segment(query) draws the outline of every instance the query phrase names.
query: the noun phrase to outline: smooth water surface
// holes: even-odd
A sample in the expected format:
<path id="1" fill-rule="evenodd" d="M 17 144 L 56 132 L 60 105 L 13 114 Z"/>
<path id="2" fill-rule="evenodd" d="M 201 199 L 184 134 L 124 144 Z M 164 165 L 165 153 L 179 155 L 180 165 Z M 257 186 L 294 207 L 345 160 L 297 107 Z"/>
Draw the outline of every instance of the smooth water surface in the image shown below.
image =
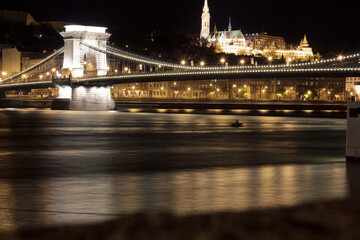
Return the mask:
<path id="1" fill-rule="evenodd" d="M 127 113 L 113 112 L 88 112 L 21 110 L 0 110 L 0 231 L 12 230 L 57 224 L 83 223 L 101 221 L 128 214 L 144 211 L 169 212 L 181 215 L 187 214 L 254 209 L 265 207 L 291 206 L 300 203 L 342 198 L 350 195 L 351 179 L 345 161 L 345 142 L 346 120 L 338 119 L 244 116 Z M 229 126 L 236 119 L 244 123 L 244 127 L 236 129 Z"/>

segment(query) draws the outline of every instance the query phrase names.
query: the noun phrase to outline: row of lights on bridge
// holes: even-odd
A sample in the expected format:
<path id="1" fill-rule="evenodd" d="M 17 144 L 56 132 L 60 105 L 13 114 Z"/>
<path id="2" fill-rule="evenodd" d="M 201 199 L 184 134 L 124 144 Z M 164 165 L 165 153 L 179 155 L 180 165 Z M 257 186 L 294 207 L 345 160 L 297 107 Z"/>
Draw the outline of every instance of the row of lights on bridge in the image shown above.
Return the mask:
<path id="1" fill-rule="evenodd" d="M 180 65 L 176 64 L 157 61 L 155 60 L 140 58 L 137 56 L 132 54 L 130 55 L 123 52 L 109 51 L 111 55 L 112 54 L 121 57 L 129 59 L 133 61 L 141 61 L 147 64 L 154 65 L 163 65 L 167 67 L 176 68 L 187 68 L 189 67 L 184 65 L 186 65 L 186 61 L 185 60 L 181 60 Z M 347 58 L 360 57 L 360 54 L 353 54 L 355 55 L 343 56 L 339 56 L 336 58 L 324 60 L 318 60 L 314 62 L 310 62 L 293 64 L 291 66 L 295 66 L 293 67 L 300 66 L 311 65 L 319 63 L 325 63 L 334 61 L 338 60 L 342 60 Z M 245 68 L 264 68 L 286 67 L 291 65 L 289 64 L 294 60 L 290 58 L 287 59 L 287 64 L 275 65 L 269 64 L 271 65 L 264 65 L 246 66 Z M 91 46 L 85 45 L 92 48 L 96 50 L 103 51 L 103 49 L 100 49 L 94 46 Z M 205 62 L 202 60 L 199 64 L 200 68 L 205 66 Z M 226 63 L 226 59 L 220 59 L 221 64 L 222 63 Z M 273 61 L 273 57 L 269 57 L 267 60 L 270 62 Z M 243 65 L 245 64 L 245 60 L 241 60 L 240 62 L 242 66 Z M 228 68 L 236 69 L 236 66 L 232 66 Z M 193 62 L 191 65 L 196 69 L 197 68 L 193 66 Z M 210 70 L 210 67 L 206 68 Z"/>

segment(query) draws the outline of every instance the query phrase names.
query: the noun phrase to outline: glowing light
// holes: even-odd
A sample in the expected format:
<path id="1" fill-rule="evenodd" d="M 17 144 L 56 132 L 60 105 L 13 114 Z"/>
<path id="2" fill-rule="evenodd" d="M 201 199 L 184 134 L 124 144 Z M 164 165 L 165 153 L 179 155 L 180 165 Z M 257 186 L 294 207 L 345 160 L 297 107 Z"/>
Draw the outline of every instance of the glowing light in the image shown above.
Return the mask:
<path id="1" fill-rule="evenodd" d="M 48 72 L 45 74 L 48 76 L 51 74 Z"/>
<path id="2" fill-rule="evenodd" d="M 241 65 L 244 65 L 245 64 L 245 60 L 243 59 L 241 59 L 240 62 Z"/>
<path id="3" fill-rule="evenodd" d="M 185 65 L 186 63 L 185 59 L 184 61 L 183 59 L 181 62 L 181 65 Z"/>
<path id="4" fill-rule="evenodd" d="M 2 74 L 1 72 L 2 76 L 6 76 L 7 74 L 7 72 L 2 72 Z"/>
<path id="5" fill-rule="evenodd" d="M 56 72 L 56 68 L 52 68 L 52 72 Z"/>
<path id="6" fill-rule="evenodd" d="M 190 89 L 192 88 L 188 87 L 188 91 L 192 90 Z"/>
<path id="7" fill-rule="evenodd" d="M 218 88 L 217 91 L 218 92 L 221 90 Z"/>
<path id="8" fill-rule="evenodd" d="M 204 66 L 205 64 L 204 60 L 203 62 L 202 60 L 200 63 L 200 66 Z"/>
<path id="9" fill-rule="evenodd" d="M 356 85 L 355 87 L 357 94 L 360 94 L 360 85 Z"/>
<path id="10" fill-rule="evenodd" d="M 268 60 L 271 61 L 273 60 L 273 57 L 269 56 L 271 57 L 268 57 Z"/>
<path id="11" fill-rule="evenodd" d="M 66 25 L 65 28 L 65 32 L 83 32 L 100 33 L 106 33 L 106 29 L 108 28 L 102 27 L 87 26 L 75 25 Z"/>
<path id="12" fill-rule="evenodd" d="M 341 55 L 340 56 L 339 55 L 337 59 L 340 61 L 341 61 L 345 58 Z"/>
<path id="13" fill-rule="evenodd" d="M 220 62 L 223 63 L 225 63 L 226 59 L 225 61 L 225 58 L 221 58 Z"/>
<path id="14" fill-rule="evenodd" d="M 238 87 L 234 84 L 233 87 L 234 88 Z"/>

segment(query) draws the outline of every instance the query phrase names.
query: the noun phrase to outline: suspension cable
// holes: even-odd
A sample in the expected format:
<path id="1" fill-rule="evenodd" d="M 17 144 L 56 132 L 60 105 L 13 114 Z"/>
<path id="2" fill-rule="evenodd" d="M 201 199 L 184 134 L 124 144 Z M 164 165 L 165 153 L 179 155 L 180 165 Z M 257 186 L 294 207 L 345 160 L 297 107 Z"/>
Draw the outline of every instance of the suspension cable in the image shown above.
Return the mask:
<path id="1" fill-rule="evenodd" d="M 12 80 L 29 72 L 46 63 L 57 56 L 63 53 L 64 51 L 64 47 L 62 47 L 55 52 L 38 63 L 31 67 L 25 70 L 10 77 L 6 79 L 2 80 L 2 83 Z"/>

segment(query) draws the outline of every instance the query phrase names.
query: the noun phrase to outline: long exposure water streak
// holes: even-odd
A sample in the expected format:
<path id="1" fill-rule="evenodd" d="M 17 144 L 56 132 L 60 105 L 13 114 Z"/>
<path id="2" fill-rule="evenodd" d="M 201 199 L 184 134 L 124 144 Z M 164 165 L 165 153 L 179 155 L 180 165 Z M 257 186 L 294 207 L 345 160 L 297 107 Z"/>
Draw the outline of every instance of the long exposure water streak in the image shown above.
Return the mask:
<path id="1" fill-rule="evenodd" d="M 123 215 L 139 212 L 169 212 L 181 215 L 222 211 L 233 211 L 295 205 L 300 203 L 343 198 L 353 193 L 349 189 L 351 182 L 344 158 L 346 121 L 342 119 L 297 118 L 283 117 L 202 115 L 190 114 L 164 114 L 101 112 L 88 112 L 20 110 L 0 110 L 0 231 L 4 231 L 48 225 L 81 223 L 102 221 Z M 244 127 L 237 129 L 229 127 L 236 118 L 244 123 Z"/>

